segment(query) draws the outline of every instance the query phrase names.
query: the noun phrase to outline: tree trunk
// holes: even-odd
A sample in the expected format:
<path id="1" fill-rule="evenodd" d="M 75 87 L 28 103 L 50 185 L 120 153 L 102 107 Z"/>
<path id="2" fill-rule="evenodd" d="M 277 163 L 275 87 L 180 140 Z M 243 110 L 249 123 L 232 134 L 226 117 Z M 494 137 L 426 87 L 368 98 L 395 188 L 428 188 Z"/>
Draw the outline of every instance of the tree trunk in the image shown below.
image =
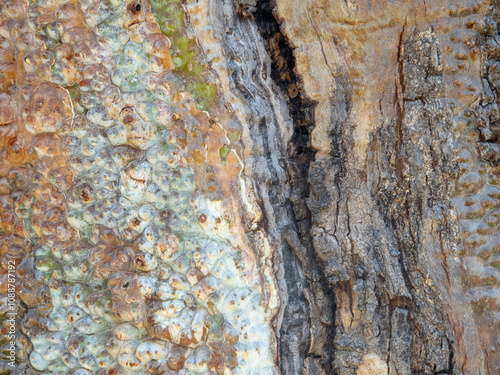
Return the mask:
<path id="1" fill-rule="evenodd" d="M 9 0 L 0 5 L 1 66 L 0 85 L 0 248 L 2 256 L 2 373 L 27 374 L 349 374 L 500 374 L 500 260 L 499 207 L 500 115 L 496 95 L 500 87 L 500 3 L 496 0 L 302 0 L 104 0 Z"/>

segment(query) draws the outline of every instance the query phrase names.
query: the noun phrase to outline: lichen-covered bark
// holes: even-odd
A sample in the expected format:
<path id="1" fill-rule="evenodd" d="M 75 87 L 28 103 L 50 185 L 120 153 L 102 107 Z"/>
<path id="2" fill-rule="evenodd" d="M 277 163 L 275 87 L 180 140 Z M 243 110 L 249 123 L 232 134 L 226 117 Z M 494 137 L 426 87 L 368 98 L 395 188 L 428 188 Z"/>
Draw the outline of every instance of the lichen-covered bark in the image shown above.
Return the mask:
<path id="1" fill-rule="evenodd" d="M 20 309 L 17 318 L 18 363 L 3 362 L 3 370 L 19 373 L 95 374 L 138 373 L 228 373 L 263 374 L 276 372 L 277 352 L 271 321 L 278 311 L 279 296 L 272 270 L 273 249 L 266 233 L 256 225 L 262 216 L 253 191 L 252 181 L 241 174 L 243 166 L 238 149 L 241 129 L 226 122 L 218 123 L 216 107 L 209 113 L 199 110 L 210 103 L 210 87 L 192 77 L 203 73 L 185 36 L 175 30 L 171 57 L 170 41 L 164 34 L 167 22 L 160 26 L 155 18 L 168 17 L 181 8 L 163 9 L 168 4 L 113 0 L 109 2 L 64 1 L 38 2 L 11 1 L 2 5 L 2 36 L 12 77 L 5 74 L 2 128 L 7 138 L 2 151 L 3 203 L 2 232 L 4 261 L 16 260 Z M 209 91 L 205 98 L 192 99 L 205 90 Z"/>
<path id="2" fill-rule="evenodd" d="M 1 3 L 0 152 L 1 237 L 3 313 L 8 311 L 9 260 L 15 260 L 19 311 L 16 317 L 17 363 L 13 373 L 76 374 L 154 373 L 159 374 L 500 374 L 500 259 L 498 225 L 500 134 L 497 88 L 500 84 L 499 4 L 492 0 L 450 0 L 398 1 L 336 0 L 314 1 L 185 0 L 33 1 L 12 0 Z M 7 359 L 1 370 L 13 371 Z M 10 324 L 3 318 L 4 332 Z"/>

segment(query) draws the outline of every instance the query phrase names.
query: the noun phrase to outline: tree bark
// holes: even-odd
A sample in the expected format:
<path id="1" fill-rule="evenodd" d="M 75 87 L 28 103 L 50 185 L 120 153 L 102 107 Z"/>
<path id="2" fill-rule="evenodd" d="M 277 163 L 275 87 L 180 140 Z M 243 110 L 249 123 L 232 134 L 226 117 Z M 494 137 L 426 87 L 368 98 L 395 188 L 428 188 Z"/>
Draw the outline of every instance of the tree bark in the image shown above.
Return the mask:
<path id="1" fill-rule="evenodd" d="M 2 371 L 18 374 L 353 374 L 500 374 L 500 269 L 499 202 L 500 118 L 497 92 L 500 88 L 500 4 L 495 0 L 374 0 L 273 0 L 189 0 L 29 1 L 11 0 L 1 5 L 0 152 L 2 303 L 3 321 Z M 9 359 L 12 332 L 16 346 L 16 361 Z M 15 304 L 10 304 L 11 284 L 15 284 Z"/>

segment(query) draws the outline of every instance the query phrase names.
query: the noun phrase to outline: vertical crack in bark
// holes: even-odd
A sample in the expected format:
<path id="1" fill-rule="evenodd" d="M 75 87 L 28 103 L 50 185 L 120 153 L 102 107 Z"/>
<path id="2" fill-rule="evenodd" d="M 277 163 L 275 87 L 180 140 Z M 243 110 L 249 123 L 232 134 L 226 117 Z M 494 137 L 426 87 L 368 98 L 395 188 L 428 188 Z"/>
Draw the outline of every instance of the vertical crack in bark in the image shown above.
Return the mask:
<path id="1" fill-rule="evenodd" d="M 310 373 L 333 374 L 333 349 L 335 305 L 332 299 L 334 292 L 329 287 L 321 265 L 322 263 L 315 252 L 310 234 L 311 226 L 311 215 L 306 203 L 310 189 L 308 178 L 310 166 L 315 154 L 310 143 L 310 133 L 314 126 L 314 108 L 316 104 L 302 94 L 299 79 L 294 71 L 295 63 L 293 52 L 280 30 L 280 26 L 273 14 L 271 0 L 258 1 L 255 20 L 272 61 L 271 78 L 282 91 L 287 102 L 290 116 L 293 120 L 293 134 L 288 149 L 288 172 L 292 188 L 290 203 L 290 215 L 294 223 L 294 228 L 287 228 L 283 234 L 293 251 L 292 255 L 298 259 L 307 280 L 304 293 L 308 303 L 308 319 L 300 320 L 301 327 L 293 326 L 294 320 L 290 323 L 286 321 L 286 315 L 291 316 L 294 309 L 294 302 L 299 296 L 294 289 L 297 275 L 285 264 L 285 275 L 289 291 L 289 302 L 285 309 L 285 320 L 280 332 L 280 366 L 284 374 Z M 305 327 L 308 331 L 308 337 L 302 337 L 302 342 L 295 343 L 292 331 L 303 332 Z M 301 363 L 300 368 L 292 367 L 290 362 Z M 324 343 L 318 352 L 318 342 Z M 317 311 L 319 307 L 330 311 Z M 321 318 L 328 315 L 328 322 Z M 316 328 L 320 327 L 320 334 Z"/>
<path id="2" fill-rule="evenodd" d="M 311 18 L 308 11 L 306 10 L 307 17 L 315 33 L 318 40 L 325 65 L 328 69 L 333 79 L 334 81 L 335 79 L 335 75 L 333 71 L 328 62 L 325 52 L 322 39 L 313 20 Z"/>
<path id="3" fill-rule="evenodd" d="M 403 178 L 403 160 L 401 154 L 401 150 L 403 139 L 403 133 L 402 128 L 404 117 L 405 108 L 404 99 L 405 86 L 404 77 L 403 65 L 404 45 L 403 40 L 407 22 L 405 19 L 405 22 L 400 33 L 399 38 L 397 55 L 398 75 L 398 82 L 396 80 L 395 89 L 396 121 L 396 131 L 397 135 L 396 152 L 396 174 L 400 183 Z"/>

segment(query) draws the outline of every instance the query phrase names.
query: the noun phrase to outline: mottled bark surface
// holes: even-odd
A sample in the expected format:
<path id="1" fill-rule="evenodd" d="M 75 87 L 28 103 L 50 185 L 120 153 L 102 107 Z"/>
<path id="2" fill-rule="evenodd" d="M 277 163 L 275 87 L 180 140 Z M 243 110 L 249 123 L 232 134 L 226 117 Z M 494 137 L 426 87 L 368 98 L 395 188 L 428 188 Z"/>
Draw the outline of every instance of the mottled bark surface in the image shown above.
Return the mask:
<path id="1" fill-rule="evenodd" d="M 1 3 L 0 150 L 0 235 L 2 259 L 2 313 L 9 312 L 9 280 L 15 279 L 18 311 L 16 319 L 17 364 L 9 365 L 9 315 L 3 317 L 3 371 L 19 374 L 353 374 L 500 374 L 500 258 L 499 209 L 500 116 L 498 106 L 500 83 L 500 4 L 495 0 L 351 0 L 297 1 L 189 0 L 29 1 L 14 0 Z"/>

